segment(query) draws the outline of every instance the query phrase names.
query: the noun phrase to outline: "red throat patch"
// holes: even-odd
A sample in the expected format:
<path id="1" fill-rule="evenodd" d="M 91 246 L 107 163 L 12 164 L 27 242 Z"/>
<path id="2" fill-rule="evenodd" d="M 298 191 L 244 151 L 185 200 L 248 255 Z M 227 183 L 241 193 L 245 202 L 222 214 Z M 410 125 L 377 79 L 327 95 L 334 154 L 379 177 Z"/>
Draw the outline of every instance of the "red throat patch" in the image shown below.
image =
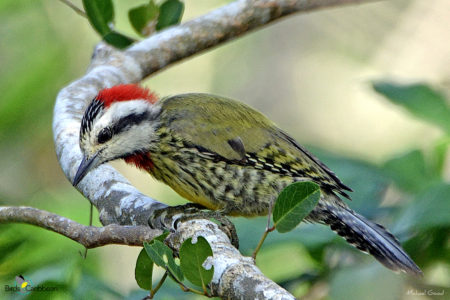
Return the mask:
<path id="1" fill-rule="evenodd" d="M 129 164 L 132 164 L 141 169 L 151 172 L 154 166 L 153 162 L 150 157 L 150 153 L 137 153 L 139 154 L 134 154 L 124 158 L 125 162 Z"/>
<path id="2" fill-rule="evenodd" d="M 96 99 L 104 103 L 105 107 L 109 106 L 113 103 L 120 101 L 125 101 L 137 99 L 145 99 L 151 103 L 155 103 L 158 99 L 157 95 L 149 90 L 140 86 L 136 84 L 121 84 L 123 85 L 118 85 L 108 88 L 101 90 L 96 97 Z"/>

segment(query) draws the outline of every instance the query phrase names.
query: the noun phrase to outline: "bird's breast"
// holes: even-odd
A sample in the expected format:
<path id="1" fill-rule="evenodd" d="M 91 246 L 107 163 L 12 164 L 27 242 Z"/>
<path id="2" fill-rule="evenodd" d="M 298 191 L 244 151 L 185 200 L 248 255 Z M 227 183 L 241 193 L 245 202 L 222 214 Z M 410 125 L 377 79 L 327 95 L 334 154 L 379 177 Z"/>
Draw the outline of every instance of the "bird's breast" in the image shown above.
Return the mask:
<path id="1" fill-rule="evenodd" d="M 190 201 L 198 203 L 211 209 L 225 209 L 230 210 L 232 215 L 254 216 L 266 214 L 270 203 L 286 185 L 294 181 L 292 177 L 274 173 L 267 170 L 255 168 L 221 160 L 215 160 L 199 154 L 198 150 L 185 148 L 175 152 L 166 152 L 162 154 L 151 154 L 154 167 L 151 173 L 155 178 L 167 184 L 179 194 Z"/>

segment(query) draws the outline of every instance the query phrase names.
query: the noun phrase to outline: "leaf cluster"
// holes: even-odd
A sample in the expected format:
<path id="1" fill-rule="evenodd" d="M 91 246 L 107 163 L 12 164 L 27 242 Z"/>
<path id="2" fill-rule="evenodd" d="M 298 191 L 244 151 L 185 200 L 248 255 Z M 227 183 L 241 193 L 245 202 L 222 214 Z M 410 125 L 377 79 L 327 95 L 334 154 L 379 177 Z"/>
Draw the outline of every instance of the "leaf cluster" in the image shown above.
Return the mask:
<path id="1" fill-rule="evenodd" d="M 399 155 L 385 163 L 382 167 L 384 173 L 404 194 L 406 204 L 399 210 L 394 227 L 400 233 L 409 238 L 405 246 L 414 259 L 423 267 L 431 266 L 435 263 L 445 261 L 450 263 L 449 246 L 447 242 L 450 237 L 450 220 L 449 216 L 450 208 L 450 185 L 445 177 L 450 141 L 450 102 L 443 93 L 424 83 L 406 84 L 400 84 L 387 81 L 378 81 L 373 83 L 374 90 L 393 103 L 403 108 L 415 118 L 441 129 L 443 134 L 428 151 L 415 149 Z"/>
<path id="2" fill-rule="evenodd" d="M 181 287 L 183 291 L 187 291 L 202 295 L 209 296 L 208 285 L 213 278 L 214 268 L 206 269 L 203 265 L 208 257 L 214 256 L 209 244 L 205 238 L 201 236 L 198 237 L 196 243 L 193 243 L 192 238 L 186 239 L 180 247 L 179 256 L 179 265 L 176 261 L 174 252 L 164 243 L 164 239 L 168 234 L 166 233 L 148 243 L 144 243 L 144 247 L 141 251 L 136 262 L 135 277 L 140 288 L 150 291 L 149 298 L 152 298 L 163 284 L 167 276 L 171 277 Z M 167 270 L 155 288 L 153 288 L 153 269 L 155 265 Z M 201 288 L 202 292 L 187 286 L 183 282 L 185 278 L 194 285 Z"/>
<path id="3" fill-rule="evenodd" d="M 160 31 L 167 27 L 180 23 L 184 10 L 184 3 L 179 0 L 168 0 L 160 1 L 150 0 L 139 6 L 132 8 L 128 11 L 128 18 L 131 25 L 138 35 L 144 37 L 149 35 L 156 31 Z M 115 18 L 114 6 L 112 0 L 83 0 L 83 6 L 86 12 L 86 16 L 94 29 L 102 38 L 106 42 L 117 48 L 122 49 L 131 45 L 135 40 L 118 31 L 114 28 Z"/>
<path id="4" fill-rule="evenodd" d="M 377 286 L 377 297 L 385 299 L 399 299 L 408 288 L 441 290 L 446 288 L 450 263 L 450 219 L 448 215 L 450 208 L 450 186 L 448 182 L 448 152 L 450 141 L 448 126 L 450 126 L 450 102 L 443 93 L 425 83 L 401 84 L 388 81 L 378 81 L 373 83 L 374 90 L 391 105 L 399 107 L 403 112 L 420 121 L 441 129 L 442 134 L 426 148 L 410 149 L 400 153 L 380 164 L 338 156 L 318 149 L 313 149 L 314 153 L 332 169 L 349 186 L 354 190 L 350 206 L 361 214 L 386 226 L 400 241 L 405 250 L 424 272 L 426 281 L 430 280 L 430 276 L 434 276 L 433 285 L 425 284 L 425 281 L 415 283 L 405 276 L 400 276 L 381 266 L 372 258 L 361 254 L 324 226 L 311 225 L 307 224 L 281 235 L 273 234 L 267 238 L 262 249 L 258 255 L 257 262 L 263 273 L 299 297 L 316 288 L 328 286 L 330 299 L 373 299 L 374 294 L 369 292 Z M 261 219 L 252 221 L 237 220 L 236 225 L 241 243 L 241 253 L 251 253 L 258 239 L 253 233 L 265 225 L 266 220 Z M 352 282 L 352 288 L 348 289 L 348 282 Z"/>

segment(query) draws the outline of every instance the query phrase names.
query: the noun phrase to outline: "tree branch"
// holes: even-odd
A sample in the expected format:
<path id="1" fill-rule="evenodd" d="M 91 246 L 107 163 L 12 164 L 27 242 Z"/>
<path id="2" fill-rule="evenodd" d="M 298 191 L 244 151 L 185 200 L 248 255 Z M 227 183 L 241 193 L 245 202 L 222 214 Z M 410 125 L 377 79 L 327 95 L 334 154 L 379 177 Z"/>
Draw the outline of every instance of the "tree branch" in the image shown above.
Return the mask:
<path id="1" fill-rule="evenodd" d="M 59 92 L 55 105 L 53 127 L 56 152 L 63 171 L 69 180 L 73 179 L 82 157 L 78 144 L 80 123 L 85 108 L 100 89 L 118 84 L 138 82 L 149 75 L 183 59 L 220 44 L 296 12 L 304 12 L 322 8 L 353 3 L 370 2 L 370 0 L 238 0 L 198 18 L 160 32 L 132 46 L 123 52 L 102 44 L 96 48 L 88 73 Z M 273 282 L 263 276 L 251 259 L 241 256 L 237 250 L 232 247 L 227 237 L 218 229 L 216 224 L 206 220 L 191 220 L 180 224 L 178 230 L 172 235 L 174 248 L 178 249 L 180 243 L 176 241 L 175 236 L 180 241 L 200 234 L 208 240 L 213 250 L 214 255 L 210 262 L 214 267 L 214 277 L 212 283 L 215 295 L 224 298 L 235 299 L 264 298 L 293 299 L 295 298 Z M 95 205 L 100 213 L 100 219 L 103 224 L 146 225 L 149 217 L 157 209 L 167 206 L 144 195 L 137 190 L 121 175 L 109 165 L 103 165 L 88 174 L 78 186 L 79 191 Z"/>
<path id="2" fill-rule="evenodd" d="M 58 215 L 42 210 L 30 207 L 0 207 L 0 224 L 9 223 L 23 223 L 38 226 L 63 235 L 81 244 L 87 248 L 94 248 L 110 244 L 117 244 L 133 246 L 142 246 L 144 241 L 149 241 L 162 234 L 162 231 L 157 229 L 151 229 L 147 226 L 123 226 L 115 224 L 111 224 L 104 227 L 85 226 L 74 221 Z"/>
<path id="3" fill-rule="evenodd" d="M 181 223 L 174 234 L 169 235 L 169 245 L 175 249 L 180 249 L 181 245 L 187 238 L 192 237 L 194 241 L 200 236 L 206 237 L 212 248 L 215 257 L 206 260 L 206 267 L 213 265 L 215 270 L 211 288 L 214 295 L 219 295 L 223 298 L 229 298 L 234 299 L 237 292 L 243 297 L 251 299 L 265 299 L 269 295 L 276 295 L 282 299 L 294 299 L 291 295 L 263 275 L 254 264 L 253 258 L 242 256 L 236 248 L 231 245 L 228 237 L 216 224 L 204 219 L 196 219 Z M 133 246 L 142 246 L 144 241 L 149 241 L 162 234 L 162 230 L 151 229 L 147 226 L 122 226 L 115 224 L 111 224 L 104 227 L 84 226 L 74 221 L 46 211 L 30 207 L 0 207 L 0 224 L 13 223 L 23 223 L 38 226 L 63 235 L 81 244 L 87 248 L 94 248 L 110 244 L 117 244 Z"/>
<path id="4" fill-rule="evenodd" d="M 326 8 L 351 4 L 372 2 L 377 0 L 238 0 L 208 13 L 205 15 L 176 26 L 170 28 L 152 36 L 130 47 L 126 52 L 133 57 L 142 68 L 143 76 L 145 77 L 173 63 L 192 56 L 213 47 L 248 33 L 294 13 L 311 11 Z"/>

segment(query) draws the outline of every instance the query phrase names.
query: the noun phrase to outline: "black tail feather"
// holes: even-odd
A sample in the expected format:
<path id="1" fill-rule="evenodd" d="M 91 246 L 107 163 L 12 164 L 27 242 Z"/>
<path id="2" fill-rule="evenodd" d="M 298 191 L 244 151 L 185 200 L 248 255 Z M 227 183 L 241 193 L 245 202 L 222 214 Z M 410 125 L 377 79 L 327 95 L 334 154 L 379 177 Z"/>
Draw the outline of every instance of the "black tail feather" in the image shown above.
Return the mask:
<path id="1" fill-rule="evenodd" d="M 402 271 L 415 276 L 421 276 L 422 272 L 419 267 L 415 264 L 402 248 L 398 240 L 382 226 L 371 221 L 356 213 L 347 207 L 322 205 L 318 205 L 312 215 L 313 219 L 318 220 L 330 226 L 331 229 L 336 232 L 357 248 L 372 255 L 381 263 L 388 268 L 397 271 Z"/>

